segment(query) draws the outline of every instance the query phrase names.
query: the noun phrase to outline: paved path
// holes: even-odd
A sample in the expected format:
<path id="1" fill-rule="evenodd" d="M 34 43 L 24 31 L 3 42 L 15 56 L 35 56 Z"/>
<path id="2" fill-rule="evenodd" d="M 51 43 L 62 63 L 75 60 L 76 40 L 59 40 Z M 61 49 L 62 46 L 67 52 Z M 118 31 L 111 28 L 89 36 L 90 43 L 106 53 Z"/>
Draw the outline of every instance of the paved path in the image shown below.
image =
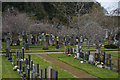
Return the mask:
<path id="1" fill-rule="evenodd" d="M 60 61 L 53 58 L 47 55 L 38 55 L 41 57 L 55 65 L 71 73 L 77 77 L 79 78 L 83 78 L 83 79 L 87 80 L 86 78 L 92 78 L 92 80 L 95 79 L 95 80 L 99 78 L 97 78 L 87 73 L 82 71 L 79 69 L 73 67 Z M 88 79 L 89 80 L 91 79 Z M 99 79 L 99 80 L 100 80 L 101 79 Z"/>

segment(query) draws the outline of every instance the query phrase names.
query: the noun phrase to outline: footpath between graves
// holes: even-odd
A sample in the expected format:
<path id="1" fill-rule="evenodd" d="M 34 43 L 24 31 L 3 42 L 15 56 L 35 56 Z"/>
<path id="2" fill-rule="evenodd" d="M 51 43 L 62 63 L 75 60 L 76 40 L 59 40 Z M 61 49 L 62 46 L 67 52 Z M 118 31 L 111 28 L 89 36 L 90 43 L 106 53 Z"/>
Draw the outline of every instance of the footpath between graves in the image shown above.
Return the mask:
<path id="1" fill-rule="evenodd" d="M 97 78 L 96 77 L 89 74 L 78 69 L 68 65 L 69 64 L 66 64 L 53 58 L 49 56 L 44 54 L 45 55 L 40 55 L 39 53 L 39 56 L 50 62 L 55 65 L 71 73 L 77 77 L 80 78 L 84 79 L 89 78 L 93 79 L 97 80 L 95 79 L 99 80 L 101 79 Z"/>

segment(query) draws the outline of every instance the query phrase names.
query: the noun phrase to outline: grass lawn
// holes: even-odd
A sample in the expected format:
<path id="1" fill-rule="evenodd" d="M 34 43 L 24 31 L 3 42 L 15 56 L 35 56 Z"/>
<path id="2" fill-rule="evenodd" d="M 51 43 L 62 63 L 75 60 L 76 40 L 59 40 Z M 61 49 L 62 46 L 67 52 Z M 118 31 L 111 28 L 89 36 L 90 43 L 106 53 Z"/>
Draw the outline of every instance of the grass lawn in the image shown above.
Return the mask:
<path id="1" fill-rule="evenodd" d="M 2 78 L 8 78 L 6 79 L 11 78 L 20 78 L 21 77 L 18 73 L 17 71 L 13 71 L 13 66 L 11 62 L 9 62 L 5 56 L 2 56 Z"/>
<path id="2" fill-rule="evenodd" d="M 0 74 L 2 74 L 2 56 L 0 54 Z M 2 75 L 0 75 L 0 80 L 2 79 Z"/>
<path id="3" fill-rule="evenodd" d="M 65 63 L 70 65 L 74 67 L 84 71 L 90 74 L 99 78 L 118 78 L 118 73 L 114 71 L 105 69 L 99 68 L 94 65 L 90 64 L 86 64 L 85 61 L 82 65 L 80 62 L 80 60 L 75 59 L 72 57 L 67 56 L 67 54 L 47 54 L 50 56 Z"/>
<path id="4" fill-rule="evenodd" d="M 36 66 L 37 61 L 39 64 L 39 68 L 42 68 L 42 70 L 44 66 L 45 67 L 48 69 L 48 65 L 49 66 L 52 66 L 54 68 L 52 69 L 57 69 L 58 71 L 58 78 L 77 78 L 75 76 L 68 72 L 54 65 L 40 57 L 41 56 L 36 55 L 32 54 L 34 55 L 31 55 L 31 60 L 33 60 L 33 62 L 35 65 Z M 12 66 L 11 62 L 8 61 L 6 57 L 3 56 L 2 61 L 3 61 L 2 68 L 3 66 L 2 70 L 3 74 L 2 72 L 2 78 L 20 78 L 21 76 L 16 72 L 18 71 L 13 71 L 13 64 Z M 27 74 L 27 70 L 25 66 L 25 71 Z M 28 57 L 28 55 L 25 55 L 25 57 Z M 48 71 L 47 69 L 47 74 L 48 76 Z"/>

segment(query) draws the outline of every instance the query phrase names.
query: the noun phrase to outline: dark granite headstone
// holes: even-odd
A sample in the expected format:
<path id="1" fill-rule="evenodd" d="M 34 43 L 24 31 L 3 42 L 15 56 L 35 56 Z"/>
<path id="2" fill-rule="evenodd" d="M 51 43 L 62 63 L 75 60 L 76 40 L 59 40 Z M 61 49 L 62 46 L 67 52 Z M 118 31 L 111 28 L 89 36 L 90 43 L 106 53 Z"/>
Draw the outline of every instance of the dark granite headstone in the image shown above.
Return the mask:
<path id="1" fill-rule="evenodd" d="M 39 75 L 39 65 L 40 64 L 36 63 L 36 71 L 38 77 Z"/>
<path id="2" fill-rule="evenodd" d="M 43 79 L 47 79 L 47 70 L 44 66 L 43 71 Z"/>
<path id="3" fill-rule="evenodd" d="M 30 69 L 28 67 L 28 80 L 30 80 Z"/>
<path id="4" fill-rule="evenodd" d="M 100 56 L 99 55 L 98 53 L 95 53 L 95 61 L 99 61 Z"/>
<path id="5" fill-rule="evenodd" d="M 31 55 L 29 53 L 28 56 L 29 62 L 28 60 L 29 64 L 28 62 L 29 65 L 29 69 L 30 67 Z"/>

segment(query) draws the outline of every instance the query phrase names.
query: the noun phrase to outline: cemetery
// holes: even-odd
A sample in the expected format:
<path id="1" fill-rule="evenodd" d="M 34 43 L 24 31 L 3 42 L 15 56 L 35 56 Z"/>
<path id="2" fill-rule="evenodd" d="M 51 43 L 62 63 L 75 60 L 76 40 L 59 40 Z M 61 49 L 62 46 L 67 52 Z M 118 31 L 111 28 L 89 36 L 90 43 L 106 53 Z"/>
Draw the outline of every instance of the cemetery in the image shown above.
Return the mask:
<path id="1" fill-rule="evenodd" d="M 120 11 L 119 7 L 109 13 L 99 2 L 75 2 L 69 3 L 63 2 L 36 2 L 38 3 L 22 2 L 17 3 L 15 2 L 3 2 L 2 5 L 2 36 L 0 39 L 0 54 L 2 69 L 1 79 L 12 79 L 19 80 L 17 79 L 24 80 L 65 80 L 105 80 L 116 80 L 120 79 L 119 72 L 120 74 L 120 30 L 119 26 L 120 20 Z"/>

